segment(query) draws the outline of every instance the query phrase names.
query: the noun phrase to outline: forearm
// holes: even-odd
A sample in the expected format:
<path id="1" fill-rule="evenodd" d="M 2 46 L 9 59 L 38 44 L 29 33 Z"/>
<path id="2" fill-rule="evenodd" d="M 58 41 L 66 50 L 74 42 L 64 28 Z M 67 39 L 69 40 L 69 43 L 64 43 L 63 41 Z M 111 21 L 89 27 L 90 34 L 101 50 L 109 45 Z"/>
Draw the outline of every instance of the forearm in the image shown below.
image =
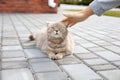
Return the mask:
<path id="1" fill-rule="evenodd" d="M 84 10 L 79 13 L 83 13 L 83 15 L 87 18 L 92 15 L 94 14 L 94 13 L 91 8 L 90 6 L 87 6 Z"/>
<path id="2" fill-rule="evenodd" d="M 89 4 L 91 5 L 89 5 L 94 13 L 95 14 L 99 16 L 100 16 L 106 11 L 115 7 L 119 6 L 120 4 L 120 0 L 95 0 L 91 3 Z"/>

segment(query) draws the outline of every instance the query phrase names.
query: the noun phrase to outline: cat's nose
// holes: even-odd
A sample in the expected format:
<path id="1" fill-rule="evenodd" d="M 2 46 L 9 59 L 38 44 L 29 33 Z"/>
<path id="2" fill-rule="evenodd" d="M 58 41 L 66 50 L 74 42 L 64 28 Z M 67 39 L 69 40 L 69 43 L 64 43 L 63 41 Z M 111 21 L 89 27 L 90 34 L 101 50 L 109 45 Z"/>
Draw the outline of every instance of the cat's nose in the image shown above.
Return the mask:
<path id="1" fill-rule="evenodd" d="M 58 32 L 58 30 L 55 31 Z"/>

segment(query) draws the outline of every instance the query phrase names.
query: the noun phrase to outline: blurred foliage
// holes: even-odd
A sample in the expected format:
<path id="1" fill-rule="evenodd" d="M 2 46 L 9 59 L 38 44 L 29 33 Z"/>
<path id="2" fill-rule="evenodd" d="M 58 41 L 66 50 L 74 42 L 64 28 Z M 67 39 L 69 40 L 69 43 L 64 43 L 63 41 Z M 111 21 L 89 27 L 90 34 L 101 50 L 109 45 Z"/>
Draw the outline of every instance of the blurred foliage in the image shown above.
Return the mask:
<path id="1" fill-rule="evenodd" d="M 81 4 L 85 5 L 89 5 L 93 0 L 81 0 Z"/>
<path id="2" fill-rule="evenodd" d="M 60 3 L 67 4 L 80 4 L 81 2 L 81 0 L 59 0 L 62 2 Z"/>
<path id="3" fill-rule="evenodd" d="M 107 16 L 120 17 L 120 10 L 110 10 L 108 11 L 107 11 L 103 14 Z"/>
<path id="4" fill-rule="evenodd" d="M 87 5 L 93 1 L 94 0 L 59 0 L 62 2 L 60 3 L 67 4 L 78 4 Z"/>

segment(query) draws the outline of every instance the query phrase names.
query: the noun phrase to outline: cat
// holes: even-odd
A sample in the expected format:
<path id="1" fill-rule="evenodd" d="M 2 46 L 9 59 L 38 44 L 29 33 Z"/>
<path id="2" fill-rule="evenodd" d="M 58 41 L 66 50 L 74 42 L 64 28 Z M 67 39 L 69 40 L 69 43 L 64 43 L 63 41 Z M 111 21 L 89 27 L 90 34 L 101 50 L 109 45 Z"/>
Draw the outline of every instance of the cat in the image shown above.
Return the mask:
<path id="1" fill-rule="evenodd" d="M 48 24 L 39 31 L 37 33 L 35 36 L 31 35 L 29 37 L 30 40 L 36 40 L 36 45 L 39 49 L 40 48 L 41 51 L 47 54 L 49 58 L 56 60 L 57 59 L 61 59 L 66 55 L 68 55 L 73 54 L 74 48 L 74 41 L 71 36 L 68 30 L 68 26 L 63 22 L 59 22 L 61 21 L 57 22 L 47 23 Z"/>

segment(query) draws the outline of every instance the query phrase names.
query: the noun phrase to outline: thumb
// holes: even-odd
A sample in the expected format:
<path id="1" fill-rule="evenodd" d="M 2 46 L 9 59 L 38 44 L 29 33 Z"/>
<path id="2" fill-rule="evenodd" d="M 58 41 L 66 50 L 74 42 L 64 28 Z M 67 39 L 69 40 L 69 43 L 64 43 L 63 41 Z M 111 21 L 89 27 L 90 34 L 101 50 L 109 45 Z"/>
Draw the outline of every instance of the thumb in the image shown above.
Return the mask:
<path id="1" fill-rule="evenodd" d="M 62 14 L 66 17 L 72 17 L 74 15 L 69 13 L 68 13 L 64 13 Z"/>

